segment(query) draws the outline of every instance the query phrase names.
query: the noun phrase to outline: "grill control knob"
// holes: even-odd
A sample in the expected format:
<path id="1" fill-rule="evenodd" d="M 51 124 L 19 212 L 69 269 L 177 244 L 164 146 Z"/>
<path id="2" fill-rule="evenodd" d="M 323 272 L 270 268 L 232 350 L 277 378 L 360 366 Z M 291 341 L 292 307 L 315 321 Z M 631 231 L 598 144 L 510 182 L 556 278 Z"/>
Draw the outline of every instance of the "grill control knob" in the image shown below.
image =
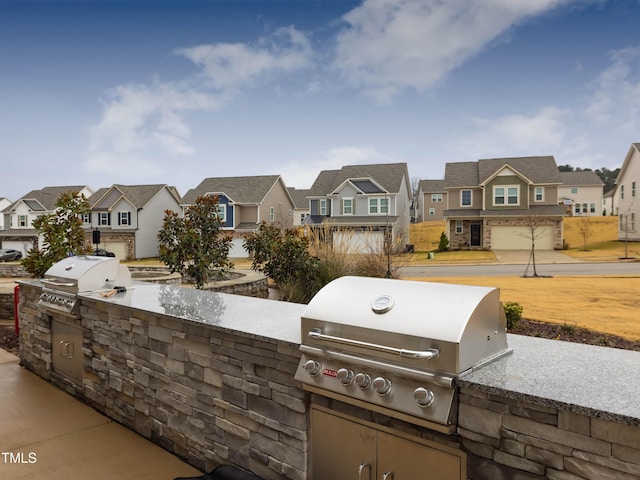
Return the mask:
<path id="1" fill-rule="evenodd" d="M 349 385 L 353 382 L 354 378 L 354 372 L 351 370 L 344 368 L 342 368 L 337 371 L 337 377 L 340 382 L 344 385 Z"/>
<path id="2" fill-rule="evenodd" d="M 371 379 L 370 375 L 362 373 L 359 373 L 355 375 L 354 383 L 363 390 L 368 388 L 371 384 Z"/>
<path id="3" fill-rule="evenodd" d="M 388 379 L 381 377 L 376 377 L 373 381 L 372 385 L 374 390 L 381 396 L 387 395 L 391 392 L 392 386 L 392 382 Z"/>
<path id="4" fill-rule="evenodd" d="M 413 394 L 415 400 L 419 406 L 425 408 L 430 407 L 434 400 L 434 395 L 432 391 L 427 388 L 419 387 L 414 390 L 414 396 Z"/>
<path id="5" fill-rule="evenodd" d="M 314 360 L 308 360 L 304 365 L 304 369 L 309 375 L 314 376 L 320 373 L 321 369 L 321 367 L 320 363 Z"/>

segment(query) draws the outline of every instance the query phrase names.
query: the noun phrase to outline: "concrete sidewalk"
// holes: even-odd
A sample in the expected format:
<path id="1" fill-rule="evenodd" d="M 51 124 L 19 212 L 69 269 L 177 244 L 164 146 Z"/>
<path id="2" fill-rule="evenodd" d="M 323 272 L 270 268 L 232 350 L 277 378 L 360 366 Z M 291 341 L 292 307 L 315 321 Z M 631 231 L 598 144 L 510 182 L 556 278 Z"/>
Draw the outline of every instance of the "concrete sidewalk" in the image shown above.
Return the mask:
<path id="1" fill-rule="evenodd" d="M 170 480 L 182 476 L 199 476 L 203 474 L 173 455 L 128 429 L 114 422 L 30 372 L 19 366 L 17 357 L 0 348 L 0 478 L 11 480 L 29 479 L 66 480 Z"/>

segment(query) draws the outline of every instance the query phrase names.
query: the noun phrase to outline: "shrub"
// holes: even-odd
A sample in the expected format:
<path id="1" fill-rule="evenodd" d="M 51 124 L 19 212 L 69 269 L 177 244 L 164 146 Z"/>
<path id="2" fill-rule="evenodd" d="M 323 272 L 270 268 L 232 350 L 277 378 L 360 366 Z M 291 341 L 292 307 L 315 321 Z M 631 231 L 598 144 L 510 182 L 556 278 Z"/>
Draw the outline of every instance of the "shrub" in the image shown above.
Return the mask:
<path id="1" fill-rule="evenodd" d="M 519 303 L 515 302 L 507 302 L 504 304 L 504 308 L 507 321 L 507 329 L 510 330 L 517 328 L 522 317 L 523 307 Z"/>
<path id="2" fill-rule="evenodd" d="M 443 252 L 448 250 L 449 245 L 449 241 L 444 231 L 443 233 L 442 231 L 438 245 L 438 252 Z"/>

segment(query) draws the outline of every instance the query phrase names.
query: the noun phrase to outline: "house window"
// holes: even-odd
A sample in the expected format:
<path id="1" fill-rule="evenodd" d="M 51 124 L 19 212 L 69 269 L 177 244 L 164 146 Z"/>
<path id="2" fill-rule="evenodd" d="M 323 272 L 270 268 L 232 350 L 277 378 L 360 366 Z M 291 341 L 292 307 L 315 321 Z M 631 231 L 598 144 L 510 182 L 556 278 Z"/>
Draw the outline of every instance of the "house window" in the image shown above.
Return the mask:
<path id="1" fill-rule="evenodd" d="M 635 232 L 635 212 L 632 212 L 630 215 L 631 219 L 630 226 L 630 230 L 634 232 Z"/>
<path id="2" fill-rule="evenodd" d="M 621 185 L 620 188 L 620 199 L 623 200 L 624 198 L 624 185 Z"/>
<path id="3" fill-rule="evenodd" d="M 275 209 L 274 207 L 270 207 L 269 214 L 271 223 L 275 221 Z"/>
<path id="4" fill-rule="evenodd" d="M 572 187 L 571 190 L 571 194 L 577 194 L 578 192 L 578 187 Z"/>
<path id="5" fill-rule="evenodd" d="M 81 221 L 85 224 L 89 224 L 91 221 L 91 217 L 90 213 L 83 213 L 85 214 L 81 214 L 80 217 Z"/>
<path id="6" fill-rule="evenodd" d="M 440 193 L 436 193 L 438 194 L 432 194 L 431 197 L 431 202 L 436 203 L 441 203 L 443 200 L 443 195 Z"/>
<path id="7" fill-rule="evenodd" d="M 436 213 L 435 208 L 429 208 L 429 212 L 428 212 L 430 216 L 436 215 L 434 214 Z"/>
<path id="8" fill-rule="evenodd" d="M 388 204 L 388 198 L 369 198 L 369 214 L 385 214 L 389 213 Z"/>
<path id="9" fill-rule="evenodd" d="M 505 186 L 503 187 L 494 187 L 494 205 L 519 205 L 519 186 Z"/>
<path id="10" fill-rule="evenodd" d="M 575 214 L 580 214 L 581 212 L 581 207 L 579 203 L 576 203 L 574 209 Z"/>
<path id="11" fill-rule="evenodd" d="M 351 198 L 343 198 L 342 201 L 342 211 L 343 215 L 351 215 L 354 213 L 353 208 L 353 199 Z"/>
<path id="12" fill-rule="evenodd" d="M 303 224 L 308 214 L 304 213 L 300 214 L 300 223 Z"/>
<path id="13" fill-rule="evenodd" d="M 590 206 L 590 213 L 592 213 L 592 214 L 596 212 L 596 205 L 595 203 L 591 203 Z"/>
<path id="14" fill-rule="evenodd" d="M 461 205 L 464 206 L 471 206 L 472 204 L 472 194 L 471 190 L 462 190 L 461 193 Z"/>
<path id="15" fill-rule="evenodd" d="M 322 199 L 320 200 L 319 201 L 319 214 L 322 215 L 327 215 L 327 203 L 326 199 Z"/>
<path id="16" fill-rule="evenodd" d="M 219 220 L 222 224 L 226 222 L 226 204 L 218 204 L 217 207 L 216 215 Z"/>
<path id="17" fill-rule="evenodd" d="M 103 226 L 109 226 L 110 224 L 110 212 L 99 212 L 98 217 L 98 225 Z"/>
<path id="18" fill-rule="evenodd" d="M 458 234 L 462 234 L 463 232 L 463 221 L 461 220 L 457 220 L 455 223 L 455 233 Z"/>
<path id="19" fill-rule="evenodd" d="M 536 202 L 540 202 L 544 201 L 544 187 L 535 187 L 535 195 L 534 197 Z"/>
<path id="20" fill-rule="evenodd" d="M 28 216 L 26 215 L 19 215 L 18 218 L 18 226 L 21 227 L 27 227 L 28 225 Z"/>
<path id="21" fill-rule="evenodd" d="M 118 220 L 118 224 L 121 225 L 131 225 L 131 216 L 130 212 L 119 212 Z"/>
<path id="22" fill-rule="evenodd" d="M 631 191 L 631 195 L 632 197 L 636 197 L 636 182 L 634 181 L 632 182 Z"/>

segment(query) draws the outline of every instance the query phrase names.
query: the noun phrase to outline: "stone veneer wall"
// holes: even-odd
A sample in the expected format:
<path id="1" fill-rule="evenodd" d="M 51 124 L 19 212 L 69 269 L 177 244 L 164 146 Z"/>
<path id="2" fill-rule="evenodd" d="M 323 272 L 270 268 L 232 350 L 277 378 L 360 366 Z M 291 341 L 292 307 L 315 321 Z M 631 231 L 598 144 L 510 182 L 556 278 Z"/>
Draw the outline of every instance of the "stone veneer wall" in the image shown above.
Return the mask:
<path id="1" fill-rule="evenodd" d="M 297 346 L 233 333 L 167 316 L 138 311 L 82 298 L 81 312 L 83 337 L 84 377 L 82 386 L 75 385 L 51 370 L 51 329 L 49 317 L 30 307 L 37 299 L 38 289 L 21 287 L 25 292 L 21 306 L 21 353 L 22 365 L 67 390 L 109 417 L 139 433 L 205 472 L 222 463 L 230 463 L 249 469 L 266 479 L 306 479 L 307 409 L 304 392 L 293 381 L 299 358 Z"/>
<path id="2" fill-rule="evenodd" d="M 20 263 L 0 263 L 0 278 L 29 278 L 30 276 L 29 274 Z"/>
<path id="3" fill-rule="evenodd" d="M 82 298 L 84 381 L 79 387 L 51 370 L 51 319 L 35 307 L 40 291 L 37 286 L 22 284 L 21 289 L 21 314 L 20 353 L 22 365 L 79 397 L 103 413 L 178 455 L 205 472 L 219 463 L 232 463 L 249 469 L 266 479 L 307 479 L 308 406 L 310 401 L 417 436 L 453 447 L 460 446 L 468 455 L 467 474 L 469 480 L 597 480 L 601 479 L 628 480 L 640 478 L 640 427 L 577 414 L 564 409 L 537 406 L 527 402 L 463 387 L 460 396 L 458 435 L 448 436 L 316 395 L 308 396 L 293 379 L 299 358 L 297 346 L 169 317 Z"/>
<path id="4" fill-rule="evenodd" d="M 582 415 L 560 409 L 534 405 L 528 402 L 514 400 L 464 388 L 460 395 L 459 418 L 459 432 L 462 438 L 462 448 L 469 453 L 468 476 L 470 480 L 504 480 L 508 479 L 529 480 L 549 479 L 554 480 L 631 480 L 640 478 L 640 427 L 615 423 L 604 419 Z"/>

